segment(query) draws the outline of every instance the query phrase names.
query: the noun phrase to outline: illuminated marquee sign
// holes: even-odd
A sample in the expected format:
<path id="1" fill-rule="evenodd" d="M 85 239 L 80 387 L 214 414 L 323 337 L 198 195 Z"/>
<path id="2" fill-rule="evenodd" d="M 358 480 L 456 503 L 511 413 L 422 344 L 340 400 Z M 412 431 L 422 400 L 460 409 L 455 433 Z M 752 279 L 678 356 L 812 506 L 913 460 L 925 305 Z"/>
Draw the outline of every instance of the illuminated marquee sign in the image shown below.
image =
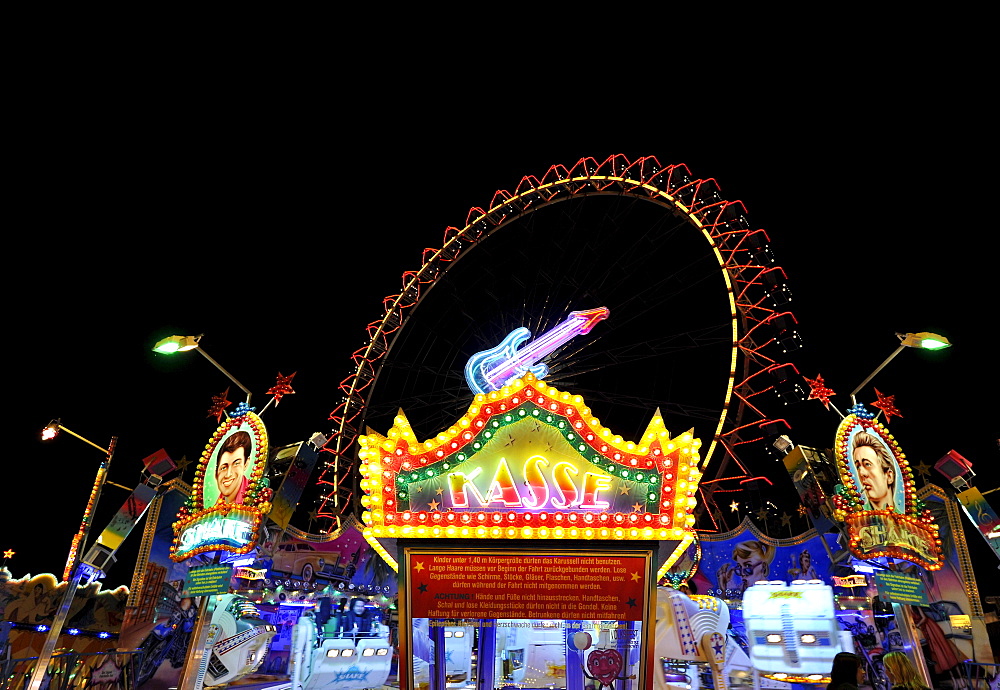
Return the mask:
<path id="1" fill-rule="evenodd" d="M 418 537 L 647 540 L 688 538 L 694 519 L 691 514 L 701 473 L 698 468 L 700 441 L 687 432 L 672 438 L 657 411 L 638 443 L 624 440 L 599 423 L 581 397 L 558 391 L 528 373 L 498 391 L 477 395 L 465 415 L 455 425 L 431 439 L 419 442 L 402 411 L 385 437 L 375 433 L 360 437 L 365 536 L 374 546 L 379 538 Z"/>
<path id="2" fill-rule="evenodd" d="M 216 430 L 203 453 L 196 472 L 191 496 L 178 513 L 178 521 L 174 523 L 175 538 L 169 556 L 176 562 L 199 553 L 217 550 L 246 553 L 252 549 L 263 517 L 271 508 L 270 500 L 273 494 L 263 478 L 268 451 L 268 440 L 264 424 L 255 413 L 240 409 Z"/>
<path id="3" fill-rule="evenodd" d="M 833 576 L 832 579 L 834 585 L 840 587 L 852 588 L 857 587 L 863 587 L 867 586 L 867 580 L 864 575 L 860 574 L 850 575 L 851 576 L 841 577 Z"/>
<path id="4" fill-rule="evenodd" d="M 835 443 L 836 461 L 842 484 L 833 499 L 836 519 L 846 522 L 851 552 L 860 559 L 886 556 L 907 560 L 932 570 L 941 568 L 941 549 L 937 526 L 930 513 L 916 497 L 912 470 L 894 438 L 860 403 L 851 409 L 838 428 Z"/>

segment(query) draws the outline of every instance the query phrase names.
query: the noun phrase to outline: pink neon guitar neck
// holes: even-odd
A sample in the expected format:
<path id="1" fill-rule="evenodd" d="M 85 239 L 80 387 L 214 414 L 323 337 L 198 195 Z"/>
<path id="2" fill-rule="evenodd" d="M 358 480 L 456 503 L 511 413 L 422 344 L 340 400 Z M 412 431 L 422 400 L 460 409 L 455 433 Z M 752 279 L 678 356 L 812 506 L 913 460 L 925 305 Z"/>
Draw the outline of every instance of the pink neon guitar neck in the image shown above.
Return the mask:
<path id="1" fill-rule="evenodd" d="M 485 374 L 485 378 L 492 384 L 495 389 L 512 377 L 526 370 L 530 364 L 544 357 L 576 336 L 588 333 L 598 321 L 606 319 L 610 311 L 606 308 L 602 307 L 589 310 L 573 312 L 562 322 L 517 352 L 516 356 L 502 362 Z"/>

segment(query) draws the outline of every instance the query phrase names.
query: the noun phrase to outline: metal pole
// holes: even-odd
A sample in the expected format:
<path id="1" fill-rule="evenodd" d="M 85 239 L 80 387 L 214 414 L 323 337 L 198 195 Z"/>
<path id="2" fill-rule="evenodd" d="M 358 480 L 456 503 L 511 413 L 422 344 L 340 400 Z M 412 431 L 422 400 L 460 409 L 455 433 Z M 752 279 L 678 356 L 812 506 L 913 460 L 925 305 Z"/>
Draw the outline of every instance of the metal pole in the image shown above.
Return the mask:
<path id="1" fill-rule="evenodd" d="M 246 393 L 246 402 L 248 405 L 251 397 L 251 392 L 231 374 L 216 361 L 211 357 L 199 346 L 196 350 L 201 354 L 211 363 L 224 374 L 242 390 Z"/>
<path id="2" fill-rule="evenodd" d="M 901 345 L 880 365 L 860 384 L 852 391 L 851 395 L 852 399 L 852 403 L 856 403 L 855 395 L 868 383 L 890 362 L 901 352 L 905 349 L 906 345 Z"/>
<path id="3" fill-rule="evenodd" d="M 71 608 L 76 591 L 84 572 L 79 555 L 81 545 L 85 545 L 91 524 L 93 512 L 98 502 L 117 443 L 117 437 L 112 437 L 109 447 L 105 449 L 106 457 L 99 468 L 88 504 L 79 531 L 74 537 L 70 550 L 67 565 L 72 576 L 66 579 L 66 588 L 62 600 L 35 666 L 27 690 L 41 690 L 52 656 Z M 76 433 L 69 433 L 80 438 Z"/>
<path id="4" fill-rule="evenodd" d="M 909 646 L 908 650 L 911 654 L 917 671 L 925 685 L 931 688 L 931 679 L 922 650 L 920 642 L 920 633 L 913 621 L 908 605 L 893 602 L 892 606 L 896 619 L 898 627 L 902 635 L 904 650 Z M 937 624 L 931 621 L 932 626 Z"/>
<path id="5" fill-rule="evenodd" d="M 211 615 L 209 608 L 210 595 L 203 595 L 201 599 L 195 628 L 190 638 L 182 673 L 177 686 L 181 690 L 193 690 L 197 685 L 199 673 L 206 650 L 209 622 Z"/>

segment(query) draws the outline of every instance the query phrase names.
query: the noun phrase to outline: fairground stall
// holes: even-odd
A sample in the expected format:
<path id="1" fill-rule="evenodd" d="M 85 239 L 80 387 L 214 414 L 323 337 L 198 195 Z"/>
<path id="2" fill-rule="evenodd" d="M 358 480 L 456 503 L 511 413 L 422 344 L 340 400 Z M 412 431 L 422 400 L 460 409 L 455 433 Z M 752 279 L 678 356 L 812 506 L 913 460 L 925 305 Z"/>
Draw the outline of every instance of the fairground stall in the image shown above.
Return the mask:
<path id="1" fill-rule="evenodd" d="M 365 537 L 387 562 L 399 571 L 401 658 L 413 658 L 413 665 L 400 668 L 400 686 L 444 689 L 450 682 L 489 688 L 508 687 L 650 687 L 656 671 L 654 644 L 657 577 L 692 543 L 700 441 L 688 433 L 670 433 L 657 412 L 640 438 L 628 441 L 600 424 L 581 396 L 562 392 L 527 373 L 495 391 L 478 394 L 464 415 L 431 439 L 416 438 L 402 410 L 385 434 L 371 433 L 361 439 Z M 703 637 L 685 636 L 690 651 L 700 650 L 717 628 Z"/>
<path id="2" fill-rule="evenodd" d="M 312 535 L 287 524 L 318 454 L 317 438 L 269 450 L 263 423 L 252 411 L 237 408 L 213 434 L 197 470 L 193 487 L 177 479 L 166 483 L 150 509 L 122 635 L 122 645 L 142 651 L 132 687 L 154 690 L 224 685 L 250 677 L 264 682 L 296 679 L 301 687 L 331 686 L 343 690 L 382 685 L 396 659 L 389 641 L 395 626 L 395 578 L 368 545 L 352 518 L 330 534 Z"/>

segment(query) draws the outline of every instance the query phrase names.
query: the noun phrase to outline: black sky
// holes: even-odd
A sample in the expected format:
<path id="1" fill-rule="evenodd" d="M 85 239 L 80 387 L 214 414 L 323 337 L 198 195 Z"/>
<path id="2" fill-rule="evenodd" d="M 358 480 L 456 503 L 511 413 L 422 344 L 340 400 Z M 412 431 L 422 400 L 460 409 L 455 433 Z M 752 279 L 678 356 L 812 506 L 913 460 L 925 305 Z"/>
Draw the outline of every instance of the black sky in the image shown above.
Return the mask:
<path id="1" fill-rule="evenodd" d="M 9 252 L 6 272 L 10 448 L 3 481 L 6 508 L 0 547 L 18 552 L 8 565 L 15 574 L 60 571 L 101 455 L 65 435 L 49 445 L 38 441 L 38 430 L 52 417 L 99 444 L 121 437 L 110 479 L 129 486 L 138 482 L 141 458 L 164 446 L 173 457 L 196 459 L 216 424 L 205 416 L 211 398 L 229 383 L 196 354 L 168 359 L 149 352 L 154 341 L 172 333 L 205 333 L 204 348 L 253 390 L 259 408 L 277 373 L 296 373 L 294 394 L 266 416 L 273 444 L 291 443 L 328 429 L 327 415 L 337 402 L 336 384 L 350 373 L 350 353 L 363 344 L 366 324 L 380 317 L 382 296 L 398 292 L 401 272 L 418 268 L 422 249 L 439 246 L 446 225 L 463 225 L 470 206 L 487 204 L 497 188 L 513 188 L 524 174 L 542 175 L 551 164 L 572 165 L 580 156 L 656 155 L 663 164 L 686 163 L 695 177 L 718 179 L 725 198 L 744 201 L 752 225 L 766 229 L 795 296 L 792 306 L 807 346 L 791 359 L 805 376 L 820 375 L 843 397 L 896 347 L 895 331 L 934 331 L 950 337 L 955 347 L 939 353 L 905 351 L 874 381 L 904 412 L 890 426 L 911 461 L 931 464 L 953 448 L 974 462 L 983 490 L 998 486 L 994 346 L 985 339 L 996 327 L 992 186 L 983 178 L 981 122 L 913 110 L 889 97 L 864 105 L 879 117 L 859 116 L 860 99 L 832 106 L 816 93 L 764 109 L 734 108 L 712 119 L 674 115 L 669 107 L 656 118 L 578 113 L 571 127 L 544 110 L 513 120 L 456 123 L 451 112 L 397 118 L 341 108 L 336 127 L 323 114 L 288 112 L 249 115 L 241 107 L 214 107 L 180 116 L 180 109 L 92 116 L 32 137 L 12 196 L 11 233 L 21 244 Z M 815 401 L 787 408 L 794 442 L 829 447 L 838 421 Z M 126 492 L 108 487 L 94 529 L 101 529 Z M 997 563 L 973 543 L 982 589 Z M 129 583 L 128 566 L 120 563 L 108 583 Z"/>

